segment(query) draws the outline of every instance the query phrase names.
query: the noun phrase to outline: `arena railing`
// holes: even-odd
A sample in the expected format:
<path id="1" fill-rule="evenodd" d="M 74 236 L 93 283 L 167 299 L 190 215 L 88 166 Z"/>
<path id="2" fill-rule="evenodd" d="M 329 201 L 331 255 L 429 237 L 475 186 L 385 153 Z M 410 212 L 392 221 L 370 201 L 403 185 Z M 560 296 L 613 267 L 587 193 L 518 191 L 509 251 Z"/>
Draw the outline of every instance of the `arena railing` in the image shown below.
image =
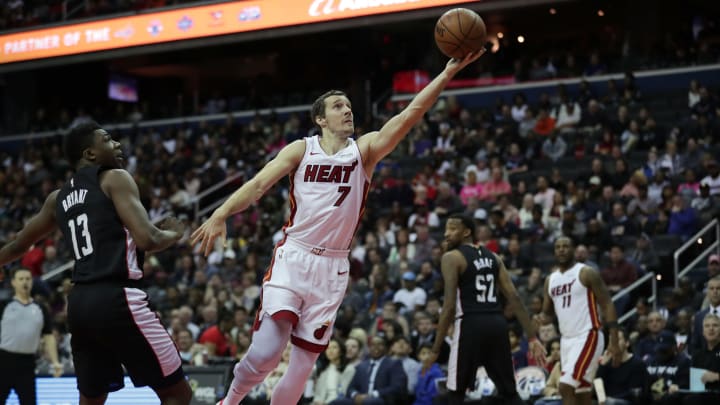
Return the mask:
<path id="1" fill-rule="evenodd" d="M 720 255 L 720 223 L 717 218 L 713 220 L 685 242 L 683 245 L 676 249 L 673 255 L 674 263 L 674 286 L 677 288 L 679 284 L 679 279 L 691 271 L 708 256 L 714 252 Z M 706 246 L 691 262 L 680 269 L 680 261 L 682 253 L 693 247 L 702 246 Z M 712 236 L 713 232 L 715 239 L 713 242 L 708 244 L 708 235 Z"/>
<path id="2" fill-rule="evenodd" d="M 639 288 L 650 281 L 652 290 L 651 296 L 648 299 L 648 303 L 652 303 L 653 310 L 657 310 L 657 278 L 656 274 L 652 272 L 648 272 L 630 285 L 617 293 L 612 298 L 613 302 L 615 302 L 621 298 Z M 623 314 L 618 314 L 618 323 L 622 323 L 637 313 L 636 307 L 633 307 Z"/>

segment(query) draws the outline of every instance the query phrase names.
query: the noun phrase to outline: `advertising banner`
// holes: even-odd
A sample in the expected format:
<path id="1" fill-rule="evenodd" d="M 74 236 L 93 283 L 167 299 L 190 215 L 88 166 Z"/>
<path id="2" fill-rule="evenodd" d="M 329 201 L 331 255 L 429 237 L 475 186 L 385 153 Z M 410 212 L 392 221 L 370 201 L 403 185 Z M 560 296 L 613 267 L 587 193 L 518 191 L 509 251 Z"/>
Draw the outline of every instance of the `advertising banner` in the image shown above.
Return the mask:
<path id="1" fill-rule="evenodd" d="M 215 36 L 324 22 L 459 4 L 472 2 L 466 0 L 256 0 L 231 2 L 100 20 L 0 35 L 0 64 L 71 55 Z"/>

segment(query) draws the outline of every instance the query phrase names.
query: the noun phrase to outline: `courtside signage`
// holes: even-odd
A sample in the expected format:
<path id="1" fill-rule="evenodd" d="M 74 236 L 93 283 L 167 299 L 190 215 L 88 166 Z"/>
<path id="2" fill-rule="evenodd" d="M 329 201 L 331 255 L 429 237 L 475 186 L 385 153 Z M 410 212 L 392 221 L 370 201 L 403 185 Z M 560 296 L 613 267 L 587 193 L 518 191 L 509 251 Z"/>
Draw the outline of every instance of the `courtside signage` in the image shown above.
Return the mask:
<path id="1" fill-rule="evenodd" d="M 239 1 L 110 19 L 0 35 L 0 64 L 110 50 L 131 47 L 283 27 L 332 21 L 350 18 L 384 14 L 465 3 L 470 0 L 256 0 L 252 1 Z"/>

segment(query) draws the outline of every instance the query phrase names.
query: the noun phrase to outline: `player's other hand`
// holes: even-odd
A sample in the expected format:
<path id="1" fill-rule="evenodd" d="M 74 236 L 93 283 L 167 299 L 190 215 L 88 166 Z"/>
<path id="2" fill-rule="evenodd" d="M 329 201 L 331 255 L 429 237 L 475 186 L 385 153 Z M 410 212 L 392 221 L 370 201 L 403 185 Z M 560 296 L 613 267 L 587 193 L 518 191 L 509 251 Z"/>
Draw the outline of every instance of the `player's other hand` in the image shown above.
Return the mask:
<path id="1" fill-rule="evenodd" d="M 183 222 L 178 219 L 174 217 L 167 217 L 158 224 L 158 228 L 163 229 L 161 230 L 176 232 L 181 236 L 185 231 L 186 226 Z"/>
<path id="2" fill-rule="evenodd" d="M 536 338 L 532 338 L 529 342 L 529 349 L 532 356 L 540 367 L 544 367 L 546 362 L 546 356 L 547 354 L 544 345 Z"/>
<path id="3" fill-rule="evenodd" d="M 227 232 L 227 226 L 224 218 L 217 217 L 213 214 L 209 219 L 202 224 L 191 236 L 190 244 L 194 247 L 197 243 L 201 243 L 200 252 L 206 256 L 208 256 L 212 251 L 214 247 L 216 239 L 220 238 L 220 242 L 224 245 Z"/>

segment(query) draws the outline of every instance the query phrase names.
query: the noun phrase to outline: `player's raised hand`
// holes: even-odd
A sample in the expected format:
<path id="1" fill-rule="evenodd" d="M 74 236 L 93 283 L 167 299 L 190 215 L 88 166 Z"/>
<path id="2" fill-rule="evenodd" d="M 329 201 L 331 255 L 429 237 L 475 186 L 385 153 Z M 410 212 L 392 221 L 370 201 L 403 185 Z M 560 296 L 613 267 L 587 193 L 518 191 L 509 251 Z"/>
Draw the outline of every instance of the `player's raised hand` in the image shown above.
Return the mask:
<path id="1" fill-rule="evenodd" d="M 477 51 L 470 52 L 462 58 L 453 58 L 449 60 L 446 66 L 445 70 L 449 75 L 453 76 L 465 67 L 478 59 L 492 47 L 492 43 L 487 43 L 484 48 Z"/>
<path id="2" fill-rule="evenodd" d="M 221 243 L 224 245 L 227 232 L 227 227 L 225 219 L 217 217 L 213 215 L 192 233 L 190 244 L 194 247 L 197 243 L 201 243 L 200 252 L 206 256 L 210 254 L 214 246 L 216 238 L 220 238 Z"/>
<path id="3" fill-rule="evenodd" d="M 545 367 L 546 357 L 547 354 L 544 346 L 538 339 L 533 337 L 529 342 L 529 348 L 531 355 L 535 360 L 537 364 L 541 367 Z"/>

